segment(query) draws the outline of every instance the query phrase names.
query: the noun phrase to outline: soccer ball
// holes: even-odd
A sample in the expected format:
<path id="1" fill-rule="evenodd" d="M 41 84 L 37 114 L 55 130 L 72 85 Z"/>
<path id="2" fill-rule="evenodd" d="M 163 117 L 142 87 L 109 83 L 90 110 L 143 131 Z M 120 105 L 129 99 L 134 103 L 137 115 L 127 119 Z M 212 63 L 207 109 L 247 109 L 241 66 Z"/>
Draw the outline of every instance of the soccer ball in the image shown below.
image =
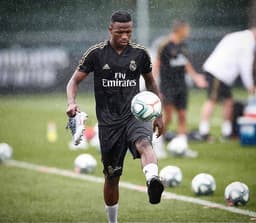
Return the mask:
<path id="1" fill-rule="evenodd" d="M 224 196 L 227 203 L 230 207 L 231 206 L 245 205 L 249 200 L 249 189 L 247 185 L 243 183 L 239 182 L 234 182 L 230 184 L 225 188 L 225 191 Z"/>
<path id="2" fill-rule="evenodd" d="M 12 156 L 13 150 L 10 145 L 9 145 L 6 143 L 0 143 L 0 162 L 2 162 L 7 160 L 11 158 Z"/>
<path id="3" fill-rule="evenodd" d="M 167 145 L 167 151 L 171 154 L 175 156 L 183 156 L 186 152 L 186 151 L 188 148 L 187 140 L 183 137 L 178 137 L 180 136 L 173 138 Z"/>
<path id="4" fill-rule="evenodd" d="M 205 173 L 201 173 L 197 175 L 193 178 L 191 185 L 192 187 L 192 191 L 197 195 L 208 195 L 213 194 L 213 193 L 216 189 L 216 184 L 214 179 L 213 176 L 210 175 Z"/>
<path id="5" fill-rule="evenodd" d="M 76 158 L 74 162 L 75 168 L 75 172 L 80 173 L 93 173 L 95 170 L 97 165 L 97 161 L 96 160 L 92 155 L 88 154 L 81 154 Z"/>
<path id="6" fill-rule="evenodd" d="M 169 187 L 174 187 L 180 184 L 182 180 L 182 173 L 180 168 L 176 166 L 170 166 L 170 165 L 165 167 L 161 170 L 159 175 L 161 180 L 164 185 L 164 186 Z"/>
<path id="7" fill-rule="evenodd" d="M 139 120 L 144 121 L 151 121 L 157 117 L 160 116 L 162 108 L 161 101 L 157 95 L 151 92 L 147 91 L 143 91 L 134 96 L 131 103 L 131 111 L 134 116 Z"/>

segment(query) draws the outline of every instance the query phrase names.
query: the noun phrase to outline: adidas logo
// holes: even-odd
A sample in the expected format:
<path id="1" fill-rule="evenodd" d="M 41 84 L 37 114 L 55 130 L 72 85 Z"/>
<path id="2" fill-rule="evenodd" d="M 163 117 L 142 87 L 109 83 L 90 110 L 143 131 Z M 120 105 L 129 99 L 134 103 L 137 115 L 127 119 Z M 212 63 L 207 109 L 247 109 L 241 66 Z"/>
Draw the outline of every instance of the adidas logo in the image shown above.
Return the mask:
<path id="1" fill-rule="evenodd" d="M 102 69 L 105 70 L 109 70 L 110 68 L 108 64 L 105 64 Z"/>

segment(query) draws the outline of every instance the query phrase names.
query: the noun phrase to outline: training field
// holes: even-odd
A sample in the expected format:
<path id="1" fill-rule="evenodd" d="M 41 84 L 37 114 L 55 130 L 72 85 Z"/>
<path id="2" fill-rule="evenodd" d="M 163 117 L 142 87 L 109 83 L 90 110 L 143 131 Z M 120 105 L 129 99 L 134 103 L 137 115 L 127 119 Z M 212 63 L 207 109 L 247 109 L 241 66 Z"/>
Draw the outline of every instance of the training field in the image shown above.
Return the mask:
<path id="1" fill-rule="evenodd" d="M 102 195 L 102 183 L 50 173 L 45 168 L 36 168 L 41 171 L 36 171 L 11 165 L 0 165 L 0 222 L 106 222 L 104 206 Z M 73 170 L 73 162 L 76 156 L 84 152 L 93 154 L 98 160 L 97 170 L 92 176 L 102 177 L 102 168 L 99 154 L 93 147 L 87 150 L 73 151 L 69 150 L 70 132 L 65 130 L 67 119 L 65 115 L 66 99 L 64 94 L 49 94 L 47 95 L 30 95 L 0 96 L 0 142 L 5 142 L 11 145 L 14 150 L 13 159 L 18 161 L 68 170 Z M 195 159 L 175 158 L 171 157 L 158 163 L 161 168 L 167 165 L 176 165 L 180 167 L 183 173 L 183 181 L 179 187 L 166 189 L 166 191 L 195 198 L 190 188 L 190 182 L 197 173 L 204 172 L 210 173 L 215 177 L 217 188 L 213 196 L 198 198 L 224 205 L 223 195 L 225 186 L 233 181 L 242 181 L 250 187 L 250 200 L 248 204 L 240 209 L 256 212 L 256 148 L 241 148 L 238 141 L 226 142 L 217 139 L 216 143 L 192 143 L 191 148 L 199 152 L 199 157 Z M 119 222 L 252 222 L 256 219 L 247 215 L 232 213 L 228 211 L 207 206 L 190 203 L 174 199 L 163 199 L 160 205 L 155 206 L 149 205 L 146 193 L 124 188 L 120 188 Z M 145 180 L 140 167 L 139 161 L 134 161 L 129 154 L 126 160 L 122 181 L 144 186 Z M 190 129 L 196 128 L 199 120 L 200 108 L 205 98 L 204 92 L 193 90 L 190 95 L 190 100 L 188 120 Z M 88 125 L 92 126 L 96 123 L 93 96 L 82 94 L 77 98 L 82 110 L 86 111 L 89 115 Z M 58 140 L 54 143 L 48 142 L 46 138 L 46 130 L 48 121 L 53 121 L 57 124 Z M 213 135 L 218 139 L 221 111 L 217 108 L 213 121 Z M 235 94 L 238 99 L 246 99 L 244 91 L 236 90 Z"/>

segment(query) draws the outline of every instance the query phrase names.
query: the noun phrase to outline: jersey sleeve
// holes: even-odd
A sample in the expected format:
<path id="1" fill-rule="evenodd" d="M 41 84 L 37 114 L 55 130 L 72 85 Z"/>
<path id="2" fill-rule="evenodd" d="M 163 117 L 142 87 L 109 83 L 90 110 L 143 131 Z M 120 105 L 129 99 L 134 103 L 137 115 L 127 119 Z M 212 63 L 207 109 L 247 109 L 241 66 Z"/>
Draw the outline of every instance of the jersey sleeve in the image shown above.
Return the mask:
<path id="1" fill-rule="evenodd" d="M 94 71 L 94 56 L 95 54 L 93 50 L 88 49 L 84 54 L 81 59 L 80 58 L 79 64 L 77 68 L 78 71 L 86 73 L 89 73 Z"/>

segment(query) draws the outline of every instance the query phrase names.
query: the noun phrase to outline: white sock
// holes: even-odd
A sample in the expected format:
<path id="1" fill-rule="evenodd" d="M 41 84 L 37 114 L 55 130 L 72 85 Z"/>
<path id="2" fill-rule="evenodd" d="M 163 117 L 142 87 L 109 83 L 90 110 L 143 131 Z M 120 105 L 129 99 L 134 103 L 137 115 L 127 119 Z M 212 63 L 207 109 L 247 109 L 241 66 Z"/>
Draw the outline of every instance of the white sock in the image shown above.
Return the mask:
<path id="1" fill-rule="evenodd" d="M 158 176 L 158 168 L 157 164 L 153 163 L 149 163 L 151 164 L 147 164 L 145 167 L 144 165 L 143 172 L 145 176 L 147 181 L 148 181 L 154 177 L 154 176 Z"/>
<path id="2" fill-rule="evenodd" d="M 199 125 L 199 131 L 200 135 L 208 135 L 210 130 L 210 125 L 208 121 L 201 121 Z"/>
<path id="3" fill-rule="evenodd" d="M 105 205 L 106 213 L 107 211 L 108 221 L 110 223 L 118 223 L 117 219 L 118 215 L 118 204 L 116 204 L 112 206 Z"/>
<path id="4" fill-rule="evenodd" d="M 222 125 L 222 135 L 225 136 L 230 136 L 232 132 L 232 123 L 230 121 L 226 120 L 225 120 Z"/>

